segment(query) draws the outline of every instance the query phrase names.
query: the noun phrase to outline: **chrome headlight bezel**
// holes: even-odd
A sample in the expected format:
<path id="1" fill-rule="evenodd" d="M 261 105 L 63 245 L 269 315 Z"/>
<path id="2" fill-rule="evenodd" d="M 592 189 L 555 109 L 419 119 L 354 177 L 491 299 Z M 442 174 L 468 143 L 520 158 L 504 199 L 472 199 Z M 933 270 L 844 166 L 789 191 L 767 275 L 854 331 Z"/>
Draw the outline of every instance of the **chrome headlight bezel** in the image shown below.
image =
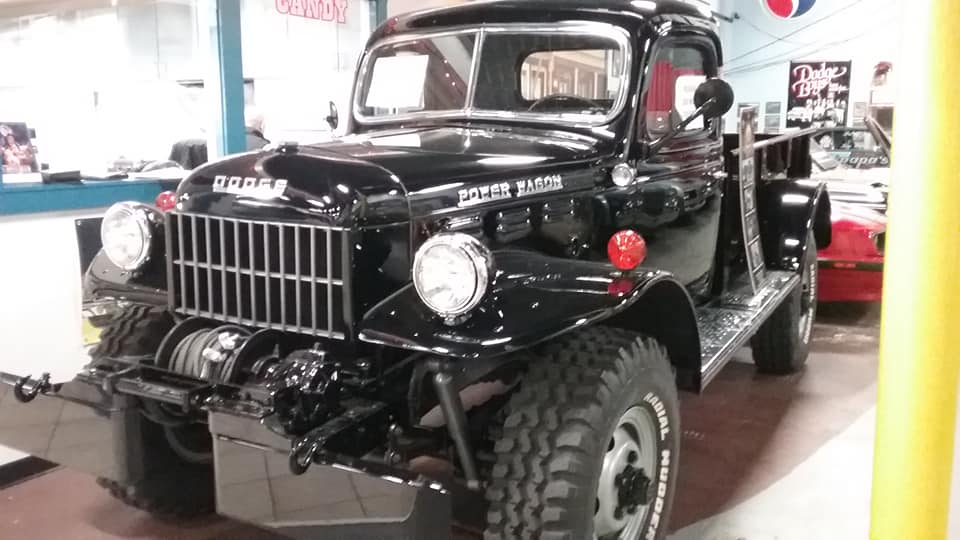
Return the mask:
<path id="1" fill-rule="evenodd" d="M 155 210 L 144 204 L 133 202 L 120 202 L 111 206 L 104 215 L 100 231 L 102 250 L 111 263 L 125 271 L 134 271 L 143 267 L 150 259 L 153 248 L 154 231 L 157 219 Z M 110 247 L 106 227 L 117 218 L 131 220 L 140 235 L 140 248 L 135 257 L 121 260 Z"/>
<path id="2" fill-rule="evenodd" d="M 412 270 L 412 278 L 415 289 L 422 302 L 432 311 L 448 322 L 455 322 L 476 308 L 487 293 L 493 268 L 493 258 L 488 248 L 479 240 L 472 236 L 462 233 L 440 233 L 430 238 L 420 246 L 415 255 Z M 432 250 L 438 247 L 450 248 L 469 261 L 473 274 L 469 282 L 463 285 L 473 288 L 467 300 L 452 306 L 441 306 L 434 303 L 427 293 L 426 284 L 421 281 L 420 274 Z"/>

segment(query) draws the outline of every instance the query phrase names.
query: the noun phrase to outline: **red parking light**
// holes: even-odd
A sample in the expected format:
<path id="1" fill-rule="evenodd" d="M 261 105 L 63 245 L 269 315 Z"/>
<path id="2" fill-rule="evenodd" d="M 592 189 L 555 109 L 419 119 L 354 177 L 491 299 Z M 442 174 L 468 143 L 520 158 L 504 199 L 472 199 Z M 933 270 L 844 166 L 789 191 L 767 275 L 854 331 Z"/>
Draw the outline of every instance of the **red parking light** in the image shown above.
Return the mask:
<path id="1" fill-rule="evenodd" d="M 166 191 L 159 193 L 155 200 L 155 204 L 161 211 L 166 212 L 172 210 L 176 207 L 177 198 L 175 191 Z"/>
<path id="2" fill-rule="evenodd" d="M 645 258 L 647 253 L 645 241 L 641 235 L 635 231 L 627 229 L 619 231 L 613 235 L 608 242 L 607 251 L 609 259 L 614 266 L 621 270 L 632 270 L 641 264 Z"/>

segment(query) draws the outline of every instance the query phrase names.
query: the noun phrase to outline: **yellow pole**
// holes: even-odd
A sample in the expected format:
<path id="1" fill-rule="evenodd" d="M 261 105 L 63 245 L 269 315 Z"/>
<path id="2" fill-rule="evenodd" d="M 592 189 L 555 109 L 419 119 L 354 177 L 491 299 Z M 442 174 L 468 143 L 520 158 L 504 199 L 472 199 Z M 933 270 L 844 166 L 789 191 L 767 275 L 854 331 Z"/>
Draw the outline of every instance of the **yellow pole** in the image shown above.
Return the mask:
<path id="1" fill-rule="evenodd" d="M 881 323 L 880 363 L 871 524 L 871 540 L 931 540 L 945 538 L 951 486 L 960 343 L 960 110 L 960 0 L 922 0 L 903 3 L 901 58 L 892 65 L 899 88 L 895 114 L 892 186 Z"/>

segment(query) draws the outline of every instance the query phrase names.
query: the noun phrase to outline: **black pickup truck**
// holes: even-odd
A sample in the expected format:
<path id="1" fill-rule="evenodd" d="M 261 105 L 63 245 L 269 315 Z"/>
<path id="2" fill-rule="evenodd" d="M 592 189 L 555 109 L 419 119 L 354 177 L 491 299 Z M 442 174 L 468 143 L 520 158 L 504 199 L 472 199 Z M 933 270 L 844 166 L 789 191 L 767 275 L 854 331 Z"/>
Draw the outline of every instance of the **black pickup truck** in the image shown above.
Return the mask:
<path id="1" fill-rule="evenodd" d="M 700 392 L 741 347 L 750 343 L 758 370 L 775 374 L 795 373 L 805 364 L 816 303 L 816 251 L 830 242 L 829 199 L 810 175 L 809 141 L 805 136 L 754 137 L 748 115 L 737 135 L 722 135 L 721 118 L 734 102 L 731 88 L 717 77 L 722 59 L 715 22 L 709 13 L 687 3 L 604 0 L 589 3 L 508 1 L 475 3 L 392 18 L 373 33 L 360 62 L 344 137 L 321 145 L 282 143 L 201 166 L 155 206 L 125 202 L 111 207 L 101 222 L 102 245 L 83 279 L 87 299 L 117 306 L 87 364 L 68 380 L 23 373 L 0 375 L 20 404 L 5 399 L 0 414 L 46 415 L 51 435 L 44 445 L 30 445 L 9 431 L 2 442 L 92 474 L 117 497 L 152 512 L 182 515 L 214 511 L 297 538 L 447 538 L 453 522 L 495 538 L 664 538 L 676 482 L 680 439 L 678 390 Z"/>

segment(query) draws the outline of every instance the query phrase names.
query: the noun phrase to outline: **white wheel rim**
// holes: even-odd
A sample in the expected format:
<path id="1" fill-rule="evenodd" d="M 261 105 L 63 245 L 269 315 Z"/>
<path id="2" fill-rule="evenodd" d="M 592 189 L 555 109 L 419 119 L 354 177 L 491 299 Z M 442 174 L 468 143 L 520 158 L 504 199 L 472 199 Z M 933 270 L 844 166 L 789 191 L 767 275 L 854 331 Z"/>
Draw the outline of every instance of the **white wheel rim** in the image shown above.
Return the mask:
<path id="1" fill-rule="evenodd" d="M 808 264 L 806 271 L 802 273 L 801 280 L 801 311 L 798 323 L 798 329 L 799 335 L 803 343 L 808 343 L 811 336 L 816 304 L 817 278 L 816 258 L 814 261 Z"/>
<path id="2" fill-rule="evenodd" d="M 647 517 L 653 492 L 653 479 L 657 478 L 657 428 L 651 413 L 645 407 L 635 406 L 625 412 L 620 418 L 605 451 L 599 480 L 595 506 L 594 523 L 594 538 L 602 540 L 636 539 L 640 537 L 641 529 Z M 621 483 L 627 469 L 632 469 L 630 474 L 635 475 L 640 471 L 649 481 L 646 504 L 637 504 L 632 512 L 624 509 L 620 499 Z"/>

